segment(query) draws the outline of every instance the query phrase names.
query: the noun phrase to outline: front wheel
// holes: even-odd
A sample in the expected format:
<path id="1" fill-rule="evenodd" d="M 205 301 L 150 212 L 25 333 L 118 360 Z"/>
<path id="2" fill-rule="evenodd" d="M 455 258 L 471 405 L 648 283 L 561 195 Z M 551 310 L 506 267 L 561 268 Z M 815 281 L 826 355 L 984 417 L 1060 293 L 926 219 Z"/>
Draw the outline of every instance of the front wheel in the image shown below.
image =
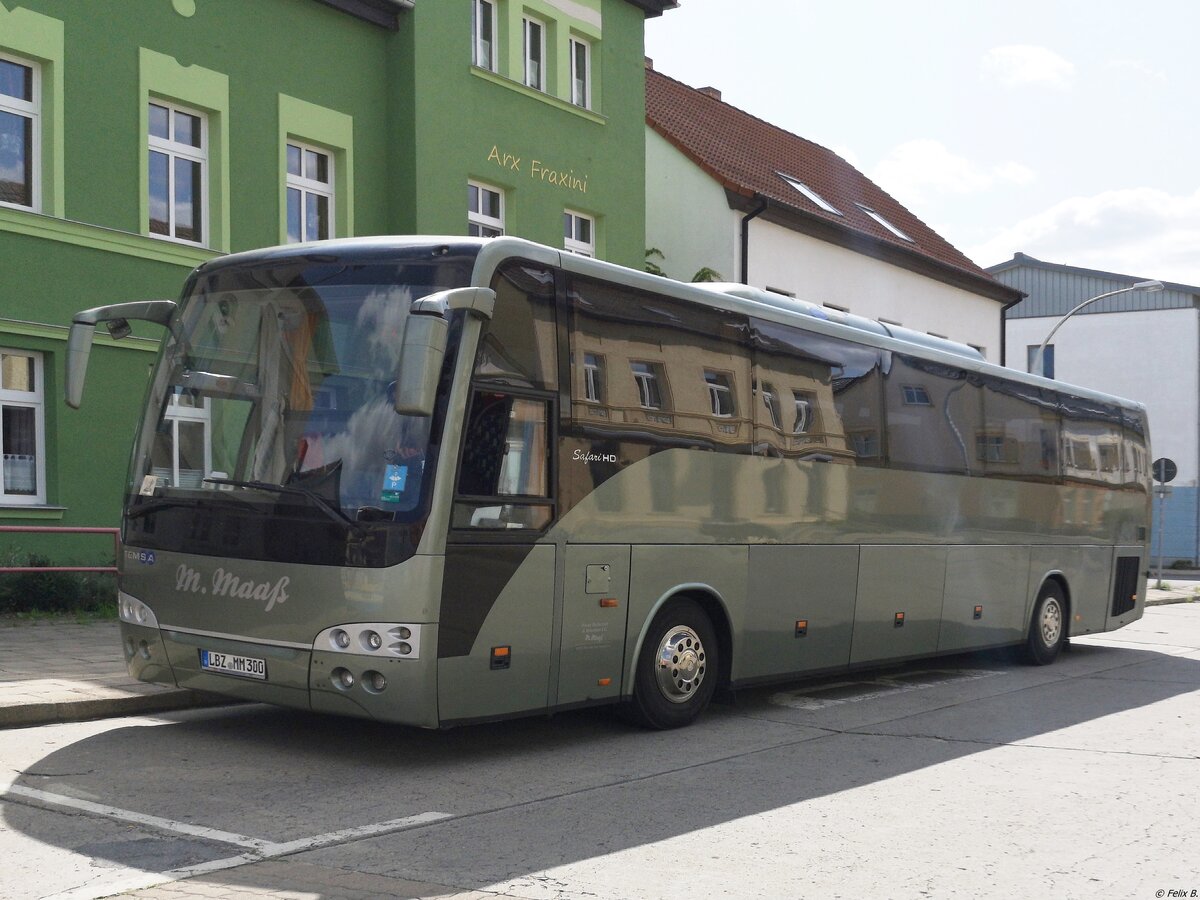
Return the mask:
<path id="1" fill-rule="evenodd" d="M 627 710 L 635 721 L 649 728 L 666 729 L 683 726 L 693 721 L 708 704 L 715 690 L 719 670 L 716 634 L 708 615 L 695 601 L 683 597 L 668 601 L 653 619 L 639 656 L 635 676 L 633 697 Z"/>
<path id="2" fill-rule="evenodd" d="M 1048 581 L 1043 586 L 1035 603 L 1025 650 L 1026 661 L 1036 665 L 1048 665 L 1056 660 L 1065 642 L 1068 625 L 1066 600 L 1061 585 L 1055 581 Z"/>

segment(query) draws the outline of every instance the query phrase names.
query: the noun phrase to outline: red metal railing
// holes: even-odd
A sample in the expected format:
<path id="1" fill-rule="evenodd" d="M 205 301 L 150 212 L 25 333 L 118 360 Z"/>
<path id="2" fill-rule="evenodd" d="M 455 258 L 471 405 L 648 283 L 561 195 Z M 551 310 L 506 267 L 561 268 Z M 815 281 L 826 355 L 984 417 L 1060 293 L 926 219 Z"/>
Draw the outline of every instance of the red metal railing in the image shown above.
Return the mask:
<path id="1" fill-rule="evenodd" d="M 11 533 L 40 534 L 48 533 L 55 534 L 67 533 L 82 534 L 107 534 L 112 537 L 114 548 L 114 562 L 119 559 L 120 547 L 118 528 L 46 526 L 0 526 L 0 534 Z M 60 572 L 88 572 L 116 574 L 119 569 L 115 566 L 51 566 L 29 567 L 0 567 L 0 574 L 15 573 Z"/>

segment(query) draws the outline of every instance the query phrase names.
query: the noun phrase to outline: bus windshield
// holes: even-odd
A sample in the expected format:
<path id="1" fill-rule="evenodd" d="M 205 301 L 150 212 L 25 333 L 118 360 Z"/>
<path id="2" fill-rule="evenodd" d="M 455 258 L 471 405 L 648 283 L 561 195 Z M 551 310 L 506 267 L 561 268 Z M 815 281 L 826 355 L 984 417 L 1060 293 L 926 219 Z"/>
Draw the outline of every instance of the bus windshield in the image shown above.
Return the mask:
<path id="1" fill-rule="evenodd" d="M 393 406 L 400 340 L 411 303 L 457 279 L 436 265 L 311 265 L 216 273 L 198 279 L 182 303 L 160 358 L 130 472 L 127 529 L 139 544 L 183 551 L 277 560 L 368 565 L 391 564 L 408 555 L 397 546 L 416 543 L 409 527 L 399 539 L 393 526 L 420 524 L 427 506 L 439 428 L 429 418 L 398 415 Z"/>

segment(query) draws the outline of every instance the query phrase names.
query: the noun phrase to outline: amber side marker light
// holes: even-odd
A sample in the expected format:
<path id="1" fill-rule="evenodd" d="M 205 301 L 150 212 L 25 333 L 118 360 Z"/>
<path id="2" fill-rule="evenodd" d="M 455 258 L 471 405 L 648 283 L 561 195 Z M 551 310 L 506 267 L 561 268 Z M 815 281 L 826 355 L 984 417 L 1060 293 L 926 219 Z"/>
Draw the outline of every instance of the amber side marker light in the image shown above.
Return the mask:
<path id="1" fill-rule="evenodd" d="M 510 667 L 511 655 L 511 645 L 491 647 L 490 669 L 507 669 Z"/>
<path id="2" fill-rule="evenodd" d="M 808 620 L 796 620 L 795 625 L 795 637 L 802 637 L 807 635 L 808 627 Z"/>
<path id="3" fill-rule="evenodd" d="M 905 616 L 905 612 L 896 612 L 894 620 L 894 627 L 899 628 L 904 626 Z"/>
<path id="4" fill-rule="evenodd" d="M 601 608 L 616 608 L 619 606 L 619 602 L 617 598 L 603 598 L 598 601 Z"/>
<path id="5" fill-rule="evenodd" d="M 611 677 L 607 677 L 598 679 L 597 686 L 606 687 L 611 685 L 612 681 Z"/>

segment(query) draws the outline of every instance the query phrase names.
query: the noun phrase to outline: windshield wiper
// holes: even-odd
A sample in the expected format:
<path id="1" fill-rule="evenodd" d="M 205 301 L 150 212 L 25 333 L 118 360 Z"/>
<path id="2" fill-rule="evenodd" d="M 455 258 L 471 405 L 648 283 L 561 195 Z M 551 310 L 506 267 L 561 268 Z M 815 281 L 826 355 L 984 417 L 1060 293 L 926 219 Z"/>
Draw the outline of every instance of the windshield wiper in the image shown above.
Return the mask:
<path id="1" fill-rule="evenodd" d="M 360 539 L 366 537 L 366 531 L 340 509 L 312 489 L 301 487 L 254 480 L 247 481 L 223 478 L 210 478 L 203 478 L 204 482 L 219 485 L 226 485 L 268 492 L 300 496 L 305 498 L 334 521 L 344 526 Z"/>
<path id="2" fill-rule="evenodd" d="M 126 519 L 136 519 L 164 509 L 181 507 L 188 508 L 196 508 L 217 498 L 207 497 L 177 496 L 175 497 L 158 497 L 146 499 L 130 507 L 125 514 Z M 239 506 L 252 507 L 245 501 L 237 501 Z M 225 503 L 227 498 L 220 498 Z"/>

